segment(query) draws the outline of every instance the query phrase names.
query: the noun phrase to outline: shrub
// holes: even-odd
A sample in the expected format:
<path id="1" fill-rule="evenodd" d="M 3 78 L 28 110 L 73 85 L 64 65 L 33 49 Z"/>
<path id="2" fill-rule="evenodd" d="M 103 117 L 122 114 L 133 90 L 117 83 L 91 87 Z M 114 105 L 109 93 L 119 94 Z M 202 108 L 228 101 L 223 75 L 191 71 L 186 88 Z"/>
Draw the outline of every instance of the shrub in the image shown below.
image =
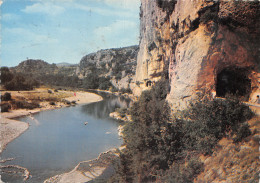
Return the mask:
<path id="1" fill-rule="evenodd" d="M 218 141 L 223 137 L 227 136 L 231 137 L 235 135 L 234 142 L 239 141 L 251 134 L 249 127 L 246 122 L 254 115 L 248 107 L 238 100 L 233 98 L 225 100 L 216 99 L 214 100 L 204 100 L 193 103 L 190 108 L 182 112 L 179 118 L 170 116 L 170 108 L 165 100 L 167 93 L 167 80 L 155 83 L 151 90 L 147 90 L 142 93 L 139 100 L 133 104 L 130 110 L 132 121 L 126 123 L 123 132 L 124 141 L 126 148 L 120 155 L 116 174 L 113 178 L 113 181 L 126 182 L 190 182 L 203 170 L 203 165 L 198 159 L 197 155 L 202 153 L 205 154 L 211 154 Z"/>
<path id="2" fill-rule="evenodd" d="M 175 7 L 175 4 L 178 2 L 175 0 L 156 0 L 157 6 L 162 9 L 167 12 L 168 16 L 172 13 Z"/>
<path id="3" fill-rule="evenodd" d="M 9 112 L 9 109 L 11 109 L 11 105 L 8 103 L 2 103 L 1 106 L 1 112 Z"/>
<path id="4" fill-rule="evenodd" d="M 128 112 L 127 108 L 118 108 L 117 110 L 116 108 L 116 112 L 118 112 L 120 117 L 123 118 L 125 117 Z"/>
<path id="5" fill-rule="evenodd" d="M 97 89 L 108 90 L 112 85 L 110 81 L 110 78 L 108 77 L 99 77 L 97 74 L 91 73 L 89 74 L 88 74 L 86 78 L 83 81 L 83 87 L 87 89 Z"/>
<path id="6" fill-rule="evenodd" d="M 71 102 L 67 100 L 63 100 L 64 103 L 68 105 L 71 105 Z"/>
<path id="7" fill-rule="evenodd" d="M 129 88 L 122 88 L 118 91 L 120 92 L 124 94 L 124 93 L 128 93 L 131 94 L 132 92 L 133 91 Z"/>
<path id="8" fill-rule="evenodd" d="M 206 10 L 205 13 L 202 14 L 199 21 L 204 24 L 205 24 L 211 20 L 216 21 L 218 17 L 217 10 L 213 8 L 213 10 L 211 9 Z"/>
<path id="9" fill-rule="evenodd" d="M 177 163 L 172 164 L 171 168 L 164 173 L 163 174 L 160 178 L 159 176 L 158 179 L 160 179 L 161 182 L 188 183 L 194 182 L 193 181 L 195 176 L 196 177 L 202 170 L 203 172 L 203 163 L 196 157 L 197 158 L 192 158 L 187 161 L 186 165 L 180 162 L 175 162 Z"/>
<path id="10" fill-rule="evenodd" d="M 39 108 L 40 106 L 38 102 L 33 102 L 29 103 L 29 102 L 22 100 L 24 101 L 12 101 L 12 104 L 14 108 L 19 109 L 19 108 L 24 109 L 30 109 Z"/>
<path id="11" fill-rule="evenodd" d="M 55 102 L 52 101 L 48 103 L 51 105 L 56 105 Z"/>
<path id="12" fill-rule="evenodd" d="M 4 101 L 10 101 L 11 99 L 11 94 L 7 92 L 3 95 L 1 95 L 1 100 Z"/>
<path id="13" fill-rule="evenodd" d="M 109 90 L 109 89 L 112 85 L 110 81 L 110 78 L 109 77 L 105 78 L 107 77 L 102 77 L 98 78 L 98 86 L 99 84 L 98 88 L 102 90 Z"/>
<path id="14" fill-rule="evenodd" d="M 34 89 L 34 88 L 39 86 L 39 83 L 35 80 L 28 78 L 27 78 L 20 74 L 16 74 L 12 80 L 8 82 L 5 83 L 4 86 L 7 90 L 30 90 Z"/>
<path id="15" fill-rule="evenodd" d="M 7 67 L 1 67 L 1 71 L 0 74 L 1 72 L 0 79 L 1 77 L 1 82 L 4 86 L 7 82 L 10 82 L 13 78 L 14 76 Z"/>
<path id="16" fill-rule="evenodd" d="M 122 77 L 122 73 L 120 72 L 121 73 L 117 73 L 115 77 L 116 80 L 120 80 Z"/>
<path id="17" fill-rule="evenodd" d="M 124 154 L 125 157 L 134 157 L 134 160 L 128 160 L 129 164 L 127 168 L 134 172 L 136 172 L 132 178 L 127 174 L 123 179 L 127 180 L 129 179 L 133 179 L 134 181 L 147 182 L 153 181 L 157 170 L 164 169 L 164 170 L 168 168 L 168 163 L 173 161 L 175 152 L 178 148 L 178 141 L 173 142 L 169 140 L 175 135 L 175 130 L 173 126 L 169 125 L 170 119 L 170 109 L 166 101 L 157 95 L 159 91 L 155 92 L 155 87 L 153 87 L 151 91 L 144 91 L 140 97 L 140 99 L 138 102 L 134 103 L 130 111 L 133 121 L 126 124 L 124 128 L 124 140 L 126 144 L 127 148 L 126 152 Z M 165 135 L 165 131 L 169 132 L 169 134 Z M 140 177 L 137 181 L 137 174 Z"/>
<path id="18" fill-rule="evenodd" d="M 117 88 L 113 86 L 112 87 L 111 92 L 118 92 L 118 88 Z"/>
<path id="19" fill-rule="evenodd" d="M 251 136 L 251 130 L 250 132 L 249 125 L 247 124 L 243 124 L 242 127 L 241 125 L 235 135 L 234 142 L 238 142 L 243 141 L 241 140 L 249 136 L 250 134 Z"/>
<path id="20" fill-rule="evenodd" d="M 252 118 L 253 114 L 249 107 L 245 105 L 236 98 L 224 100 L 216 99 L 212 101 L 206 100 L 191 105 L 191 108 L 184 112 L 185 119 L 190 119 L 179 125 L 183 128 L 183 132 L 182 142 L 187 152 L 196 150 L 196 151 L 207 154 L 211 154 L 214 147 L 218 141 L 225 136 L 232 135 L 237 135 L 237 138 L 240 140 L 248 135 L 250 131 L 248 125 L 243 125 L 248 119 Z"/>

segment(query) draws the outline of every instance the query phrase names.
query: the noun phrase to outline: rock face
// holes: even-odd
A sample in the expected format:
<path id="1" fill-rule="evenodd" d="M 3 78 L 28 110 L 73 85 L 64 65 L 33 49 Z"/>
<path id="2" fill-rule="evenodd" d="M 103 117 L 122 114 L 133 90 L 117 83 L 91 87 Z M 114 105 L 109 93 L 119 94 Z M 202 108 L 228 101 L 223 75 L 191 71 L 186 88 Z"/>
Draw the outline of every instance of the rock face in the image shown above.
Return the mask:
<path id="1" fill-rule="evenodd" d="M 94 72 L 101 76 L 110 77 L 113 84 L 118 88 L 127 88 L 130 80 L 135 74 L 136 69 L 137 55 L 139 47 L 137 46 L 131 46 L 129 47 L 122 48 L 101 50 L 95 53 L 89 54 L 83 57 L 80 62 L 79 66 L 77 68 L 76 74 L 81 78 L 86 77 L 89 73 Z"/>
<path id="2" fill-rule="evenodd" d="M 185 1 L 161 0 L 142 0 L 140 17 L 141 21 L 140 32 L 141 37 L 140 44 L 140 49 L 138 54 L 136 75 L 135 82 L 139 84 L 139 87 L 135 86 L 134 92 L 138 95 L 140 90 L 147 89 L 147 82 L 151 82 L 156 81 L 163 77 L 169 80 L 169 93 L 167 97 L 168 101 L 175 107 L 180 108 L 186 107 L 190 100 L 196 98 L 199 93 L 206 93 L 216 95 L 221 97 L 228 93 L 237 94 L 247 100 L 252 100 L 258 89 L 258 83 L 259 43 L 260 43 L 259 32 L 260 2 L 251 2 L 223 1 L 219 2 L 201 1 L 195 1 L 189 0 Z"/>

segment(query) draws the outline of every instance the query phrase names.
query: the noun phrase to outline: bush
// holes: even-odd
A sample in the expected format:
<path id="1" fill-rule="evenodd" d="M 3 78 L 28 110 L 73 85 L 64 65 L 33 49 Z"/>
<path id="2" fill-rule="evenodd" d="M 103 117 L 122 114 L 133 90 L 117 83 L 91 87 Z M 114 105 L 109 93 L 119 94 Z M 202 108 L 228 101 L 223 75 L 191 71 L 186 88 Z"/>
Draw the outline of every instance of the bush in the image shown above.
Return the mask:
<path id="1" fill-rule="evenodd" d="M 1 100 L 4 101 L 10 101 L 11 99 L 11 94 L 7 92 L 3 95 L 1 95 Z"/>
<path id="2" fill-rule="evenodd" d="M 156 95 L 161 94 L 158 88 L 153 87 L 151 91 L 144 91 L 140 97 L 140 100 L 134 103 L 130 111 L 133 121 L 126 124 L 124 128 L 124 139 L 127 148 L 123 156 L 126 157 L 133 157 L 133 159 L 127 160 L 121 157 L 121 161 L 127 161 L 125 162 L 120 162 L 120 164 L 125 164 L 125 168 L 118 168 L 119 170 L 123 170 L 127 169 L 132 171 L 124 175 L 124 172 L 119 172 L 117 176 L 125 182 L 128 180 L 133 180 L 133 182 L 150 182 L 154 180 L 158 170 L 164 170 L 169 168 L 169 163 L 173 162 L 178 146 L 179 141 L 169 141 L 176 135 L 174 127 L 170 123 L 170 108 L 165 100 L 166 99 Z M 134 176 L 130 177 L 131 173 Z"/>
<path id="3" fill-rule="evenodd" d="M 1 71 L 0 74 L 1 72 L 0 79 L 1 77 L 1 82 L 4 86 L 7 82 L 9 82 L 13 79 L 14 75 L 10 72 L 9 68 L 5 67 L 1 67 Z"/>
<path id="4" fill-rule="evenodd" d="M 113 181 L 128 182 L 192 182 L 195 177 L 203 170 L 203 164 L 198 160 L 197 155 L 202 153 L 205 154 L 211 154 L 219 140 L 226 136 L 230 137 L 235 136 L 234 141 L 240 141 L 251 134 L 246 121 L 252 118 L 253 114 L 249 107 L 238 100 L 233 98 L 225 100 L 216 99 L 214 100 L 204 100 L 193 103 L 190 108 L 182 112 L 179 118 L 175 118 L 170 115 L 170 108 L 165 100 L 167 93 L 167 81 L 160 81 L 155 84 L 151 90 L 145 91 L 141 94 L 140 99 L 134 103 L 130 110 L 132 121 L 126 123 L 123 133 L 126 149 L 120 155 L 116 174 L 113 178 Z"/>
<path id="5" fill-rule="evenodd" d="M 164 173 L 159 179 L 161 179 L 161 182 L 186 183 L 192 183 L 195 177 L 202 171 L 203 171 L 203 163 L 198 159 L 200 158 L 191 158 L 191 159 L 187 161 L 187 165 L 186 165 L 182 163 L 176 163 L 172 164 L 171 168 Z"/>
<path id="6" fill-rule="evenodd" d="M 238 142 L 242 141 L 242 140 L 250 135 L 251 135 L 251 130 L 250 132 L 249 125 L 247 124 L 243 124 L 242 127 L 241 125 L 235 135 L 234 142 Z"/>
<path id="7" fill-rule="evenodd" d="M 218 17 L 217 10 L 207 9 L 209 10 L 204 11 L 206 12 L 202 14 L 200 18 L 200 22 L 204 24 L 205 24 L 211 20 L 216 21 Z"/>
<path id="8" fill-rule="evenodd" d="M 128 112 L 127 108 L 120 108 L 116 109 L 116 112 L 118 112 L 120 117 L 123 118 L 124 118 L 129 111 Z"/>
<path id="9" fill-rule="evenodd" d="M 12 101 L 12 106 L 13 104 L 14 108 L 19 109 L 19 108 L 24 109 L 29 109 L 40 108 L 40 106 L 38 102 L 33 102 L 29 103 L 29 102 L 22 100 L 24 101 Z"/>
<path id="10" fill-rule="evenodd" d="M 63 100 L 64 103 L 68 105 L 71 105 L 71 102 L 67 100 Z"/>
<path id="11" fill-rule="evenodd" d="M 120 92 L 124 94 L 124 93 L 128 93 L 131 94 L 132 92 L 133 91 L 129 88 L 122 88 L 118 91 Z"/>
<path id="12" fill-rule="evenodd" d="M 117 88 L 113 86 L 112 87 L 111 92 L 118 92 L 119 91 L 118 88 Z"/>
<path id="13" fill-rule="evenodd" d="M 55 102 L 52 101 L 48 103 L 51 105 L 56 105 Z"/>
<path id="14" fill-rule="evenodd" d="M 83 81 L 83 87 L 87 89 L 96 89 L 109 90 L 109 89 L 112 85 L 110 81 L 110 78 L 108 77 L 99 77 L 98 75 L 94 73 L 89 73 L 91 74 L 88 74 L 86 78 Z"/>
<path id="15" fill-rule="evenodd" d="M 7 90 L 30 90 L 34 89 L 34 88 L 39 86 L 39 83 L 35 80 L 27 78 L 26 78 L 22 75 L 21 74 L 17 74 L 11 81 L 5 83 L 4 86 Z"/>
<path id="16" fill-rule="evenodd" d="M 2 103 L 1 106 L 1 112 L 9 112 L 9 109 L 11 109 L 11 105 L 8 103 Z"/>

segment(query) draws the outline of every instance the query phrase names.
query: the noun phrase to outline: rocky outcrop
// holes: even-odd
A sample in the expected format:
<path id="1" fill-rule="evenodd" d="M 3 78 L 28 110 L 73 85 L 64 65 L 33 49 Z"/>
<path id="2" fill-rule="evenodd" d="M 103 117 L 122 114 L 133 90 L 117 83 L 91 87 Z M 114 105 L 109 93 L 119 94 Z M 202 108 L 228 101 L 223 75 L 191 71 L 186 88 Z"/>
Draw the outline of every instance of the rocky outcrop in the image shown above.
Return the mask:
<path id="1" fill-rule="evenodd" d="M 36 59 L 28 59 L 26 60 L 21 62 L 18 66 L 11 68 L 11 71 L 18 72 L 16 73 L 30 74 L 34 77 L 38 75 L 65 75 L 70 76 L 74 75 L 76 70 L 77 64 L 59 63 L 61 64 L 49 64 L 49 63 L 42 60 Z"/>
<path id="2" fill-rule="evenodd" d="M 139 84 L 139 88 L 136 84 L 134 91 L 137 95 L 144 89 L 149 88 L 147 82 L 157 81 L 163 77 L 169 80 L 169 93 L 167 98 L 173 107 L 180 108 L 184 107 L 200 93 L 204 93 L 222 96 L 228 93 L 237 94 L 247 100 L 251 100 L 258 89 L 258 62 L 260 41 L 259 36 L 259 6 L 259 2 L 215 1 L 195 1 L 189 0 L 185 1 L 161 0 L 142 0 L 140 17 L 141 21 L 140 32 L 141 37 L 140 44 L 140 50 L 138 54 L 136 75 L 135 82 Z"/>
<path id="3" fill-rule="evenodd" d="M 129 83 L 131 82 L 131 78 L 135 75 L 136 65 L 136 59 L 139 47 L 137 46 L 130 46 L 130 47 L 111 49 L 101 50 L 95 53 L 88 54 L 82 58 L 78 67 L 76 73 L 80 78 L 84 78 L 89 74 L 94 72 L 100 76 L 110 77 L 113 84 L 115 86 L 118 88 L 127 88 Z"/>
<path id="4" fill-rule="evenodd" d="M 47 74 L 52 74 L 58 69 L 56 65 L 57 64 L 50 64 L 42 60 L 28 59 L 24 61 L 23 61 L 17 66 L 13 68 L 12 69 L 17 72 L 24 73 L 28 73 Z"/>

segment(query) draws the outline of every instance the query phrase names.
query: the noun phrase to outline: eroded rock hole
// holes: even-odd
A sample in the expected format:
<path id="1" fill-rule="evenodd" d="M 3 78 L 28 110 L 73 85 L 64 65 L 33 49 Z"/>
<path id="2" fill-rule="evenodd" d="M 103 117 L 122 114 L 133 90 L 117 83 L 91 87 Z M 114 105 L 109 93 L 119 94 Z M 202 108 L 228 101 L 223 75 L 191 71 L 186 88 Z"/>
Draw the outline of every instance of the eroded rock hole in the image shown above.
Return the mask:
<path id="1" fill-rule="evenodd" d="M 252 80 L 248 79 L 248 70 L 244 69 L 230 69 L 228 68 L 223 70 L 217 75 L 216 92 L 217 96 L 220 97 L 224 97 L 228 94 L 234 95 L 240 97 L 241 97 L 245 100 L 248 100 L 251 92 L 251 81 Z"/>

